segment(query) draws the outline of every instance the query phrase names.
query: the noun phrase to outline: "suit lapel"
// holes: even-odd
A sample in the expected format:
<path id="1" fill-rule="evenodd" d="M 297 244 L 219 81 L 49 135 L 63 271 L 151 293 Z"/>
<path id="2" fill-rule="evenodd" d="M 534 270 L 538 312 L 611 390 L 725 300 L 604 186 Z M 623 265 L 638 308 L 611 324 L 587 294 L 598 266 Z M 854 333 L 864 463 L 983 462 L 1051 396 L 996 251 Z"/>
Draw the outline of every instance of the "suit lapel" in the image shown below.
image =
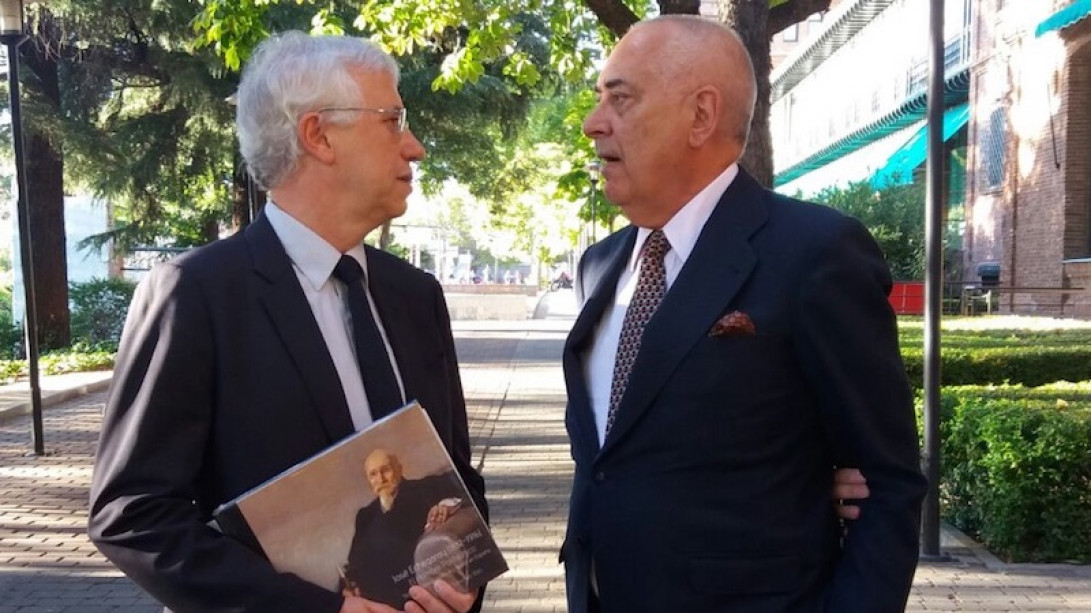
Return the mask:
<path id="1" fill-rule="evenodd" d="M 368 253 L 368 269 L 370 292 L 395 357 L 405 391 L 405 400 L 419 399 L 419 394 L 415 389 L 415 382 L 426 380 L 421 349 L 409 340 L 417 338 L 420 321 L 415 324 L 410 320 L 407 310 L 398 304 L 407 298 L 398 288 L 396 284 L 405 280 L 392 278 L 387 267 L 382 266 L 378 258 L 374 257 L 375 249 L 365 246 Z M 399 407 L 392 407 L 386 413 L 378 414 L 373 410 L 373 418 L 377 421 Z"/>
<path id="2" fill-rule="evenodd" d="M 597 325 L 607 307 L 615 298 L 617 281 L 632 251 L 637 235 L 637 228 L 630 226 L 618 237 L 617 244 L 601 255 L 588 253 L 585 257 L 593 258 L 584 264 L 584 268 L 581 272 L 586 278 L 580 281 L 590 290 L 590 294 L 573 325 L 566 344 L 576 350 L 580 350 Z"/>
<path id="3" fill-rule="evenodd" d="M 262 215 L 246 229 L 246 238 L 252 256 L 255 271 L 265 283 L 258 285 L 260 294 L 259 299 L 264 306 L 276 331 L 296 366 L 312 400 L 315 409 L 331 442 L 339 440 L 352 433 L 354 429 L 339 377 L 312 312 L 292 267 L 291 262 L 268 220 Z"/>
<path id="4" fill-rule="evenodd" d="M 577 437 L 572 446 L 574 450 L 598 450 L 599 444 L 583 363 L 587 343 L 608 306 L 615 298 L 617 282 L 635 243 L 637 232 L 635 226 L 622 231 L 613 247 L 602 245 L 602 255 L 591 252 L 584 255 L 586 262 L 582 265 L 581 274 L 584 278 L 579 281 L 591 292 L 587 302 L 583 305 L 568 337 L 563 355 L 563 364 L 569 397 L 569 415 L 573 425 L 571 436 Z"/>
<path id="5" fill-rule="evenodd" d="M 738 292 L 757 264 L 757 257 L 749 243 L 749 238 L 767 219 L 766 192 L 740 168 L 739 174 L 717 204 L 683 268 L 645 329 L 643 340 L 613 426 L 602 449 L 604 455 L 623 438 L 649 407 L 661 388 L 691 349 L 707 332 Z"/>

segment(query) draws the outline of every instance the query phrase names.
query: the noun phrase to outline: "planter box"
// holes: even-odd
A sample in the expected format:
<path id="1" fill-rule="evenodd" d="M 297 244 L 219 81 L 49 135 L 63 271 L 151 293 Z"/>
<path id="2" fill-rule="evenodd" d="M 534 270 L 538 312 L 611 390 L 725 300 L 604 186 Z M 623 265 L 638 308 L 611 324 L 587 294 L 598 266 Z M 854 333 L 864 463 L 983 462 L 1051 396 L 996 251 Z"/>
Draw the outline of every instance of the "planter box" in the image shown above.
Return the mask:
<path id="1" fill-rule="evenodd" d="M 920 315 L 924 314 L 925 296 L 925 285 L 923 281 L 896 281 L 888 298 L 891 305 L 896 313 L 902 315 Z"/>

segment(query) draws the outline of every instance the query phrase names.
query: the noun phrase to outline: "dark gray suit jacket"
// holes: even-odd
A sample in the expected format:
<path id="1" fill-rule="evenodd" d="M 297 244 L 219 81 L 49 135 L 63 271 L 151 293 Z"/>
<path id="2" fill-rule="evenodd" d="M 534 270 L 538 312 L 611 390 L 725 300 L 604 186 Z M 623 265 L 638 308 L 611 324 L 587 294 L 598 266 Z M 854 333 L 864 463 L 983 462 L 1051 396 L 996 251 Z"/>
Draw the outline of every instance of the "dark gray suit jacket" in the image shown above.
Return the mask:
<path id="1" fill-rule="evenodd" d="M 158 266 L 139 286 L 128 315 L 104 418 L 91 494 L 89 535 L 106 556 L 158 600 L 177 612 L 253 611 L 258 612 L 337 611 L 343 597 L 290 575 L 278 574 L 262 557 L 206 526 L 214 508 L 354 432 L 337 373 L 292 265 L 264 215 L 242 232 Z M 446 304 L 436 280 L 392 255 L 368 248 L 370 287 L 399 365 L 408 399 L 418 399 L 427 411 L 476 503 L 485 513 L 484 482 L 471 465 L 466 413 Z"/>
<path id="2" fill-rule="evenodd" d="M 764 189 L 742 171 L 717 204 L 687 261 L 648 326 L 613 428 L 600 450 L 583 368 L 586 352 L 636 239 L 636 228 L 628 227 L 588 249 L 580 264 L 576 287 L 587 299 L 567 341 L 563 359 L 569 397 L 566 420 L 576 467 L 563 555 L 566 566 L 570 613 L 587 613 L 590 570 L 593 561 L 605 613 L 681 611 L 712 613 L 891 613 L 903 610 L 917 559 L 919 506 L 926 488 L 920 471 L 911 391 L 898 350 L 895 319 L 886 297 L 892 282 L 881 254 L 861 223 L 825 207 L 794 201 Z M 872 491 L 842 548 L 839 527 L 829 496 L 834 465 L 861 467 Z M 709 336 L 716 321 L 736 310 L 748 315 L 757 330 L 755 335 Z"/>

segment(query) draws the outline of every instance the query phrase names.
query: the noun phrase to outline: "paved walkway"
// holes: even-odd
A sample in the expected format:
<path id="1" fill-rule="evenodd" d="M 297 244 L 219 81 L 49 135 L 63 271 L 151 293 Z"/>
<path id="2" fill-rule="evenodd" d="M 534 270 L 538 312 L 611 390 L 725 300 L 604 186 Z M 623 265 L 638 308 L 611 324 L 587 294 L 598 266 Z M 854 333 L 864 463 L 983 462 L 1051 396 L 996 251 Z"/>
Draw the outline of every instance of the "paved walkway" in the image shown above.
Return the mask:
<path id="1" fill-rule="evenodd" d="M 475 459 L 487 479 L 495 533 L 512 569 L 489 586 L 485 611 L 491 613 L 551 613 L 565 610 L 561 567 L 557 563 L 557 550 L 562 538 L 571 468 L 563 426 L 564 390 L 558 360 L 574 309 L 570 294 L 546 294 L 549 309 L 540 313 L 545 319 L 515 322 L 455 322 L 456 337 L 469 409 Z M 0 389 L 0 613 L 152 613 L 159 608 L 96 552 L 84 535 L 85 501 L 104 394 L 84 377 L 44 378 L 42 389 L 91 386 L 85 394 L 65 400 L 46 391 L 45 432 L 46 457 L 28 456 L 30 417 L 3 410 L 25 401 L 26 393 Z M 1091 566 L 1003 564 L 955 532 L 945 530 L 943 550 L 955 559 L 943 564 L 921 563 L 907 611 L 1091 612 Z"/>

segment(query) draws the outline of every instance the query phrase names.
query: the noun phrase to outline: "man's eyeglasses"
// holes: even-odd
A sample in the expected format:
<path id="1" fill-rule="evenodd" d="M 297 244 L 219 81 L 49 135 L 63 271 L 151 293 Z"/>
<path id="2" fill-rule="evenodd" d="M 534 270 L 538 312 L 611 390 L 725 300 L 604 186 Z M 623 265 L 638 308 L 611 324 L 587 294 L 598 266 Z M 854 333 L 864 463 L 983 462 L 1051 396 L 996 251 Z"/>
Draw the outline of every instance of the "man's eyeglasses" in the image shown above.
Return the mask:
<path id="1" fill-rule="evenodd" d="M 399 133 L 404 132 L 407 127 L 407 109 L 403 107 L 401 108 L 380 108 L 358 107 L 327 107 L 318 109 L 318 113 L 327 112 L 370 112 L 380 114 L 388 118 L 397 118 L 397 128 Z"/>

